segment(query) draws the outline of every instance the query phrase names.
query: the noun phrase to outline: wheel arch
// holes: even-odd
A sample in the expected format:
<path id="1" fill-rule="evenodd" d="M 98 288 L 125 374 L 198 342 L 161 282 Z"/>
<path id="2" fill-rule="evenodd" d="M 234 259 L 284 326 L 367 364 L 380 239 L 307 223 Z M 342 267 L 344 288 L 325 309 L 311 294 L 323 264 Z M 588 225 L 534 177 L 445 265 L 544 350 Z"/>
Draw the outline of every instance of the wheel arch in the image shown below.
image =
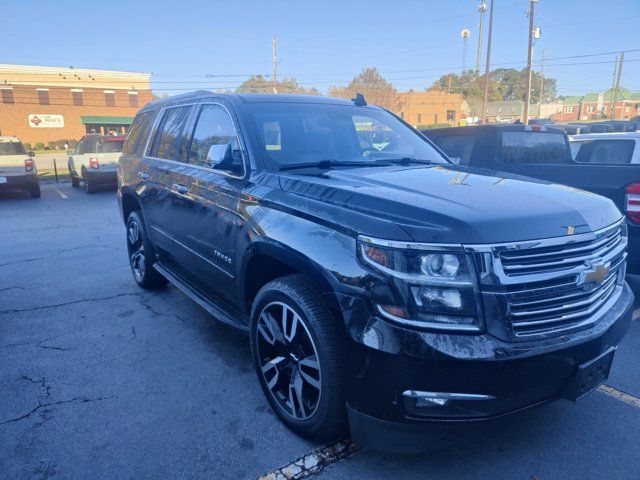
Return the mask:
<path id="1" fill-rule="evenodd" d="M 250 313 L 252 301 L 262 286 L 275 279 L 294 274 L 303 274 L 319 289 L 328 305 L 333 310 L 339 310 L 336 294 L 335 282 L 332 278 L 330 273 L 301 253 L 281 244 L 269 242 L 254 243 L 248 250 L 244 258 L 239 284 L 241 303 Z"/>
<path id="2" fill-rule="evenodd" d="M 134 211 L 138 210 L 142 211 L 141 203 L 138 198 L 136 194 L 131 192 L 127 190 L 123 190 L 121 200 L 122 216 L 125 224 L 126 224 L 129 214 Z M 144 214 L 143 219 L 144 221 Z"/>

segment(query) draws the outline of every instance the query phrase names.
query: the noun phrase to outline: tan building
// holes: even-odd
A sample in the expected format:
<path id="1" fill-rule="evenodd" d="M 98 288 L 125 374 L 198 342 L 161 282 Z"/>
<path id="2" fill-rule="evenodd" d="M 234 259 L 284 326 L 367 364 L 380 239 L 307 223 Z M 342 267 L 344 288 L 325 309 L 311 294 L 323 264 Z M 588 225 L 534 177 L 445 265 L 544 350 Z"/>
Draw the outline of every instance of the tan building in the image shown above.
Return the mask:
<path id="1" fill-rule="evenodd" d="M 0 135 L 14 135 L 33 146 L 37 143 L 77 140 L 88 133 L 125 133 L 137 111 L 152 99 L 150 84 L 150 74 L 56 67 L 46 67 L 0 64 Z"/>
<path id="2" fill-rule="evenodd" d="M 398 92 L 398 105 L 396 113 L 407 122 L 416 127 L 426 127 L 430 125 L 442 124 L 457 125 L 459 121 L 467 117 L 468 113 L 468 107 L 466 102 L 461 94 L 454 94 L 439 90 L 419 91 Z"/>

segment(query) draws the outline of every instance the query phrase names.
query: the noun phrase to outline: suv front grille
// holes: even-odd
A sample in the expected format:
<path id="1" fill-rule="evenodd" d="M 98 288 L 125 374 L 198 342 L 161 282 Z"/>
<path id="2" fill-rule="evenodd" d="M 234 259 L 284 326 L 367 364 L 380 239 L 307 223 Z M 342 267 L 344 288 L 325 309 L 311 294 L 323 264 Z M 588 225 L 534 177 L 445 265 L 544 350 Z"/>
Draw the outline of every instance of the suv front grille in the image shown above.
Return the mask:
<path id="1" fill-rule="evenodd" d="M 516 276 L 559 271 L 582 265 L 589 259 L 605 257 L 619 245 L 622 240 L 621 229 L 617 228 L 605 233 L 602 237 L 577 243 L 566 243 L 545 247 L 521 250 L 517 249 L 501 251 L 500 258 L 504 272 L 507 276 Z"/>
<path id="2" fill-rule="evenodd" d="M 549 289 L 542 288 L 537 291 L 529 291 L 527 296 L 521 299 L 512 296 L 508 302 L 510 315 L 511 325 L 516 336 L 523 336 L 555 332 L 559 332 L 568 328 L 574 328 L 585 322 L 590 323 L 591 319 L 598 315 L 601 307 L 611 298 L 617 284 L 618 272 L 619 265 L 602 283 L 586 290 L 577 286 L 575 281 L 568 283 L 565 288 L 553 287 Z"/>
<path id="3" fill-rule="evenodd" d="M 609 227 L 592 233 L 517 243 L 464 247 L 475 254 L 478 267 L 488 329 L 493 333 L 507 340 L 525 340 L 556 335 L 589 327 L 597 322 L 621 293 L 625 274 L 627 238 L 625 225 L 620 221 Z"/>

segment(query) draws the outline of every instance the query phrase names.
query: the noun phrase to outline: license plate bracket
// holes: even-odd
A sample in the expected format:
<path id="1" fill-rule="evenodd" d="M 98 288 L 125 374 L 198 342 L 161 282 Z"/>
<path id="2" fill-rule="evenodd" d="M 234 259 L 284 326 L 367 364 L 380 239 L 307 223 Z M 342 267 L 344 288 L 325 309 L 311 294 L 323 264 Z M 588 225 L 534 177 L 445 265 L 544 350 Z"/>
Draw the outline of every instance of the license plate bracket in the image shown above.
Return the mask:
<path id="1" fill-rule="evenodd" d="M 611 347 L 595 358 L 578 366 L 574 377 L 565 390 L 564 398 L 575 401 L 586 395 L 597 388 L 608 378 L 615 352 L 617 347 Z"/>

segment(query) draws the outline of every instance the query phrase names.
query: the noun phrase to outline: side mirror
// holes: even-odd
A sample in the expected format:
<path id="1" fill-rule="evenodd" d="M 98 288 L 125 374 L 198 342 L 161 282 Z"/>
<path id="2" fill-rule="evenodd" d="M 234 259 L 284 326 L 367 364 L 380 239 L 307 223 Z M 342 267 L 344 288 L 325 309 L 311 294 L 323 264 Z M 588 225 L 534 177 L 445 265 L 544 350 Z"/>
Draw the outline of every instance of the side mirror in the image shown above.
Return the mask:
<path id="1" fill-rule="evenodd" d="M 233 161 L 231 145 L 229 144 L 219 144 L 215 145 L 211 145 L 208 151 L 207 157 L 205 162 L 208 167 L 215 168 L 223 167 L 227 165 L 231 165 L 232 161 Z"/>
<path id="2" fill-rule="evenodd" d="M 28 151 L 27 153 L 29 157 L 35 157 L 35 155 L 36 155 L 34 151 Z"/>

